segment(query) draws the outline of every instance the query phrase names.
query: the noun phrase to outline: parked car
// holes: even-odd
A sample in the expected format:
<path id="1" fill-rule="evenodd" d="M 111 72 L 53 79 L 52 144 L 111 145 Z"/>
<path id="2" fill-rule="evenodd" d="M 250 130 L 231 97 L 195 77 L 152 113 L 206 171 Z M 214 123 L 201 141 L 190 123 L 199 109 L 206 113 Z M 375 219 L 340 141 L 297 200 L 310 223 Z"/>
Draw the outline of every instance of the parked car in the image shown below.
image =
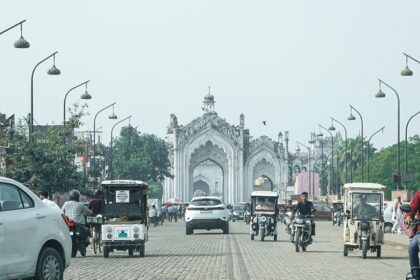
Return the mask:
<path id="1" fill-rule="evenodd" d="M 37 279 L 63 279 L 63 271 L 69 266 L 71 259 L 71 237 L 63 216 L 60 210 L 51 207 L 45 204 L 30 190 L 22 184 L 13 180 L 4 177 L 0 177 L 0 279 L 15 279 L 33 277 Z"/>
<path id="2" fill-rule="evenodd" d="M 208 230 L 213 229 L 222 229 L 224 234 L 229 234 L 228 211 L 225 206 L 219 197 L 194 197 L 190 203 L 186 210 L 185 216 L 186 228 L 186 234 L 189 235 L 193 233 L 194 229 L 204 229 Z"/>
<path id="3" fill-rule="evenodd" d="M 315 204 L 314 207 L 316 210 L 316 212 L 314 214 L 314 219 L 317 220 L 332 220 L 332 210 L 330 206 L 319 204 Z"/>

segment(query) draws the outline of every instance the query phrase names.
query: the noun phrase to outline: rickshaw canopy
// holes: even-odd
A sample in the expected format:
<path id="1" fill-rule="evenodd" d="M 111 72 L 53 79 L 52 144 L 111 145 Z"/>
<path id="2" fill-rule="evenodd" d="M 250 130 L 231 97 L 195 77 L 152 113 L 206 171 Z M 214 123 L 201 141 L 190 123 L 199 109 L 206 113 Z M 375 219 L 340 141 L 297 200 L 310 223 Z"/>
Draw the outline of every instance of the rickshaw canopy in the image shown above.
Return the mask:
<path id="1" fill-rule="evenodd" d="M 343 188 L 346 190 L 353 190 L 351 189 L 358 190 L 368 189 L 371 190 L 385 190 L 386 188 L 387 187 L 380 184 L 374 183 L 346 183 Z"/>
<path id="2" fill-rule="evenodd" d="M 274 197 L 278 198 L 279 196 L 277 192 L 267 191 L 254 191 L 251 193 L 251 197 Z"/>

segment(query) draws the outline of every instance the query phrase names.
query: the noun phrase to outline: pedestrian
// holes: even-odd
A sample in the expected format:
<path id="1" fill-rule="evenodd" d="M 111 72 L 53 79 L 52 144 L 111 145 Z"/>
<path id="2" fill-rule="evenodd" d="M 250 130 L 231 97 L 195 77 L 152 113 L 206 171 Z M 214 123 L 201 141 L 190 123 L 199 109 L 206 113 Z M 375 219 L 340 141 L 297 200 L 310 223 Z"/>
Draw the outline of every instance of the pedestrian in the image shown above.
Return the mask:
<path id="1" fill-rule="evenodd" d="M 150 218 L 152 222 L 155 227 L 157 226 L 157 210 L 155 205 L 152 205 L 152 208 L 149 209 L 149 218 Z"/>
<path id="2" fill-rule="evenodd" d="M 392 210 L 392 215 L 393 227 L 391 232 L 400 234 L 401 232 L 400 221 L 402 213 L 400 209 L 400 207 L 402 204 L 401 200 L 401 196 L 398 196 L 394 201 L 393 207 Z"/>
<path id="3" fill-rule="evenodd" d="M 48 199 L 48 193 L 45 191 L 41 191 L 37 193 L 42 202 L 47 205 L 55 209 L 60 210 L 61 210 L 57 204 L 53 201 Z"/>
<path id="4" fill-rule="evenodd" d="M 162 205 L 160 211 L 161 209 L 161 214 L 162 222 L 167 218 L 166 215 L 167 211 L 167 207 L 166 209 L 165 205 Z"/>

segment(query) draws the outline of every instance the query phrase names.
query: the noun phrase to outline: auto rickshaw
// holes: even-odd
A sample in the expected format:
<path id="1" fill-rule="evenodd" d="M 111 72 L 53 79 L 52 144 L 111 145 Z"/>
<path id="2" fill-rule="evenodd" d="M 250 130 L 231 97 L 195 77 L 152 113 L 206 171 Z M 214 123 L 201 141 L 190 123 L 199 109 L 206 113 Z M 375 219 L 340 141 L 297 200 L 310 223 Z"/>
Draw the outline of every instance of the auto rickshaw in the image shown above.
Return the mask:
<path id="1" fill-rule="evenodd" d="M 134 252 L 138 252 L 141 258 L 145 256 L 145 243 L 148 237 L 147 228 L 147 201 L 148 187 L 147 183 L 141 181 L 121 180 L 112 180 L 102 182 L 103 199 L 102 210 L 103 221 L 101 230 L 102 232 L 101 236 L 103 247 L 103 256 L 108 259 L 110 252 L 117 250 L 128 251 L 129 256 L 133 256 Z"/>
<path id="2" fill-rule="evenodd" d="M 349 251 L 356 249 L 362 250 L 362 258 L 366 259 L 368 250 L 376 254 L 377 257 L 381 257 L 381 247 L 384 242 L 384 230 L 383 211 L 384 191 L 386 187 L 382 185 L 373 183 L 349 183 L 344 185 L 344 208 L 345 212 L 344 241 L 344 256 L 347 256 Z"/>
<path id="3" fill-rule="evenodd" d="M 277 205 L 278 199 L 278 193 L 269 191 L 255 191 L 251 193 L 251 209 L 250 228 L 251 240 L 253 240 L 256 235 L 261 235 L 261 241 L 265 241 L 264 240 L 266 236 L 273 236 L 275 242 L 277 239 L 277 221 L 278 209 Z"/>
<path id="4" fill-rule="evenodd" d="M 332 214 L 331 212 L 332 218 L 333 227 L 336 224 L 340 227 L 343 222 L 344 218 L 344 212 L 343 208 L 344 204 L 342 200 L 333 200 L 332 205 Z"/>

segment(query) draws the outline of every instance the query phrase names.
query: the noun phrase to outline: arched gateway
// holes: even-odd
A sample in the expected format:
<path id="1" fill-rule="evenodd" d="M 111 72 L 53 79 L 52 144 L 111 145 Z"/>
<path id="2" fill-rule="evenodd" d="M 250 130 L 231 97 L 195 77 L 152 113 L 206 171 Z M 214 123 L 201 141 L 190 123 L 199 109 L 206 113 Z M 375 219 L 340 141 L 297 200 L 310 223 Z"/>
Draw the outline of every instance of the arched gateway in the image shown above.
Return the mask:
<path id="1" fill-rule="evenodd" d="M 214 96 L 209 93 L 204 97 L 203 108 L 204 114 L 185 126 L 178 125 L 177 117 L 172 113 L 167 139 L 171 149 L 172 170 L 174 177 L 165 179 L 163 200 L 174 198 L 189 202 L 194 195 L 214 195 L 222 197 L 225 203 L 235 203 L 248 200 L 251 191 L 263 188 L 270 188 L 284 195 L 284 193 L 288 178 L 287 165 L 285 159 L 285 151 L 281 138 L 276 142 L 265 136 L 251 141 L 249 131 L 245 128 L 244 115 L 240 115 L 239 125 L 231 125 L 217 115 L 214 109 Z M 264 178 L 259 185 L 258 178 Z"/>

